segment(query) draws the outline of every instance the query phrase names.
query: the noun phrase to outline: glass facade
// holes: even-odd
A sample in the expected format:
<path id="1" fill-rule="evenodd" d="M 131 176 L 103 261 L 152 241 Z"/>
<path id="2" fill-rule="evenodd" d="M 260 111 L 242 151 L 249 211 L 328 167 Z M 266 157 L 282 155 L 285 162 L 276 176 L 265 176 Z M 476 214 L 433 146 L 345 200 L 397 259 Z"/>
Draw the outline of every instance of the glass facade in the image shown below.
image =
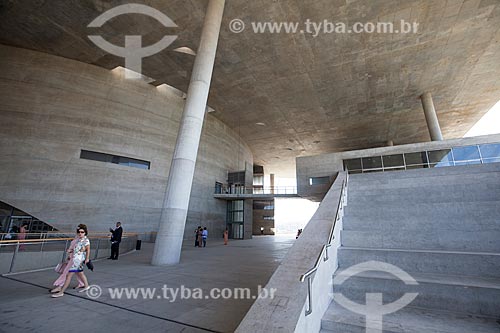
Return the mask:
<path id="1" fill-rule="evenodd" d="M 0 202 L 0 233 L 10 234 L 9 238 L 14 236 L 18 232 L 22 225 L 27 225 L 27 233 L 41 233 L 51 231 L 57 231 L 53 227 L 22 211 L 3 202 Z M 4 238 L 7 235 L 3 235 Z M 12 237 L 7 239 L 13 239 Z"/>
<path id="2" fill-rule="evenodd" d="M 232 201 L 227 201 L 227 216 L 226 223 L 228 227 L 229 231 L 229 237 L 233 239 L 244 239 L 244 200 L 236 200 Z"/>
<path id="3" fill-rule="evenodd" d="M 418 152 L 359 158 L 344 160 L 344 169 L 351 173 L 360 173 L 401 170 L 424 168 L 445 167 L 500 162 L 500 144 L 487 144 L 457 147 L 447 149 L 433 150 Z"/>

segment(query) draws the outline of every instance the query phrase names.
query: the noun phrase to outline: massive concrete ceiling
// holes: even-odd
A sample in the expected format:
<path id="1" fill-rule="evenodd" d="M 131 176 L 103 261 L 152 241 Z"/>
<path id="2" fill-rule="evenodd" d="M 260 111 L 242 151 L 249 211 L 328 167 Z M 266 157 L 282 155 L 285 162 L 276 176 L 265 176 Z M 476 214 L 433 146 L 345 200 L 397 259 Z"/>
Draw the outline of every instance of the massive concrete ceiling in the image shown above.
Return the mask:
<path id="1" fill-rule="evenodd" d="M 500 99 L 500 0 L 227 0 L 209 103 L 216 110 L 214 115 L 230 125 L 250 145 L 257 163 L 282 176 L 294 176 L 294 157 L 380 146 L 389 140 L 399 144 L 427 141 L 429 136 L 418 96 L 427 90 L 432 93 L 445 139 L 460 137 Z M 86 35 L 99 34 L 113 44 L 124 45 L 124 35 L 143 35 L 143 45 L 153 44 L 167 34 L 180 36 L 168 49 L 143 60 L 143 74 L 186 91 L 195 57 L 173 51 L 176 47 L 186 46 L 196 50 L 199 42 L 207 0 L 181 0 L 133 1 L 151 6 L 167 14 L 179 27 L 166 29 L 155 19 L 141 15 L 126 15 L 112 19 L 101 28 L 87 28 L 88 24 L 103 12 L 128 1 L 104 0 L 2 0 L 0 4 L 0 43 L 37 50 L 93 64 L 111 69 L 124 63 L 123 59 L 106 53 L 89 41 Z M 358 22 L 398 22 L 402 20 L 419 23 L 418 34 L 321 34 L 316 37 L 309 34 L 258 34 L 249 29 L 252 21 L 304 22 L 308 19 L 317 23 L 326 20 L 351 24 Z M 238 35 L 230 31 L 229 23 L 236 18 L 243 20 L 248 28 Z"/>

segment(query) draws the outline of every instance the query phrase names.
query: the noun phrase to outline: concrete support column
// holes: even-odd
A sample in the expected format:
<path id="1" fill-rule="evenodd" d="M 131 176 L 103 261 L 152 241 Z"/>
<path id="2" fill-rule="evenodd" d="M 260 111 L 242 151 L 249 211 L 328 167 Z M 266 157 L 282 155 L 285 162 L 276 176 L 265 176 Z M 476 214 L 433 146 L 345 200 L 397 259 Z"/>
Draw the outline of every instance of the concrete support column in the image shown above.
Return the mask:
<path id="1" fill-rule="evenodd" d="M 274 194 L 275 192 L 275 185 L 274 176 L 275 176 L 274 174 L 270 174 L 270 188 L 271 194 Z"/>
<path id="2" fill-rule="evenodd" d="M 179 263 L 187 214 L 199 144 L 209 91 L 225 3 L 225 0 L 210 0 L 208 6 L 199 47 L 192 74 L 172 162 L 157 236 L 152 261 L 152 265 L 169 265 Z"/>
<path id="3" fill-rule="evenodd" d="M 443 140 L 441 131 L 431 94 L 427 92 L 420 96 L 422 103 L 430 135 L 432 141 L 439 141 Z"/>
<path id="4" fill-rule="evenodd" d="M 394 144 L 393 140 L 388 140 L 386 143 L 387 146 L 394 146 Z"/>

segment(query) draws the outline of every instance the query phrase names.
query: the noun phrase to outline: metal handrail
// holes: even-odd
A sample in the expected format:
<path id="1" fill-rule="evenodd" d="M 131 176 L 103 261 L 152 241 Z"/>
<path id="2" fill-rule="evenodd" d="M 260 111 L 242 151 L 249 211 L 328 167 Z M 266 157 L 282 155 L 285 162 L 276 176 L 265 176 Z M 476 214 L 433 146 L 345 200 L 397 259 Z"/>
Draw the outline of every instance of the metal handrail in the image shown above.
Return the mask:
<path id="1" fill-rule="evenodd" d="M 337 207 L 336 214 L 332 225 L 330 231 L 328 239 L 326 244 L 322 248 L 315 262 L 314 266 L 305 273 L 300 276 L 299 281 L 303 283 L 307 277 L 308 283 L 308 307 L 305 313 L 306 316 L 312 313 L 312 276 L 318 269 L 321 263 L 321 259 L 323 256 L 323 262 L 329 261 L 328 252 L 328 248 L 331 247 L 331 244 L 334 239 L 334 234 L 337 221 L 340 220 L 342 211 L 344 206 L 344 201 L 347 189 L 348 181 L 348 175 L 346 172 L 346 179 L 342 181 L 342 185 L 340 197 Z"/>
<path id="2" fill-rule="evenodd" d="M 232 187 L 224 186 L 222 187 L 216 187 L 214 194 L 220 195 L 257 194 L 273 195 L 292 194 L 297 194 L 297 186 L 278 186 L 270 187 L 248 186 L 242 186 Z"/>
<path id="3" fill-rule="evenodd" d="M 17 256 L 20 250 L 20 245 L 30 245 L 41 244 L 40 251 L 43 252 L 43 248 L 44 244 L 56 243 L 64 241 L 65 243 L 64 250 L 62 254 L 62 261 L 64 261 L 66 256 L 66 252 L 68 248 L 69 244 L 75 237 L 67 238 L 55 238 L 35 239 L 13 240 L 8 240 L 0 241 L 0 247 L 5 246 L 15 246 L 11 261 L 10 266 L 8 273 L 12 273 Z M 109 241 L 109 237 L 103 236 L 99 236 L 89 235 L 88 237 L 95 241 L 97 245 L 94 251 L 94 260 L 97 259 L 98 254 L 100 249 L 100 240 L 104 239 Z M 124 233 L 123 238 L 124 241 L 127 241 L 128 239 L 139 235 L 136 233 Z"/>

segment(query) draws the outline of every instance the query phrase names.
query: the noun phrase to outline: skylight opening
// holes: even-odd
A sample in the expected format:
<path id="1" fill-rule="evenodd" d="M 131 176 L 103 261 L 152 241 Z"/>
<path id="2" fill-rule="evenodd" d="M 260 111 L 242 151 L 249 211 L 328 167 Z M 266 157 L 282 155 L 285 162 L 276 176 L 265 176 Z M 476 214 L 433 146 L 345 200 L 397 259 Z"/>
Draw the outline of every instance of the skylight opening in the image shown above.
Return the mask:
<path id="1" fill-rule="evenodd" d="M 500 100 L 470 129 L 463 137 L 471 137 L 485 135 L 496 134 L 500 134 Z"/>

